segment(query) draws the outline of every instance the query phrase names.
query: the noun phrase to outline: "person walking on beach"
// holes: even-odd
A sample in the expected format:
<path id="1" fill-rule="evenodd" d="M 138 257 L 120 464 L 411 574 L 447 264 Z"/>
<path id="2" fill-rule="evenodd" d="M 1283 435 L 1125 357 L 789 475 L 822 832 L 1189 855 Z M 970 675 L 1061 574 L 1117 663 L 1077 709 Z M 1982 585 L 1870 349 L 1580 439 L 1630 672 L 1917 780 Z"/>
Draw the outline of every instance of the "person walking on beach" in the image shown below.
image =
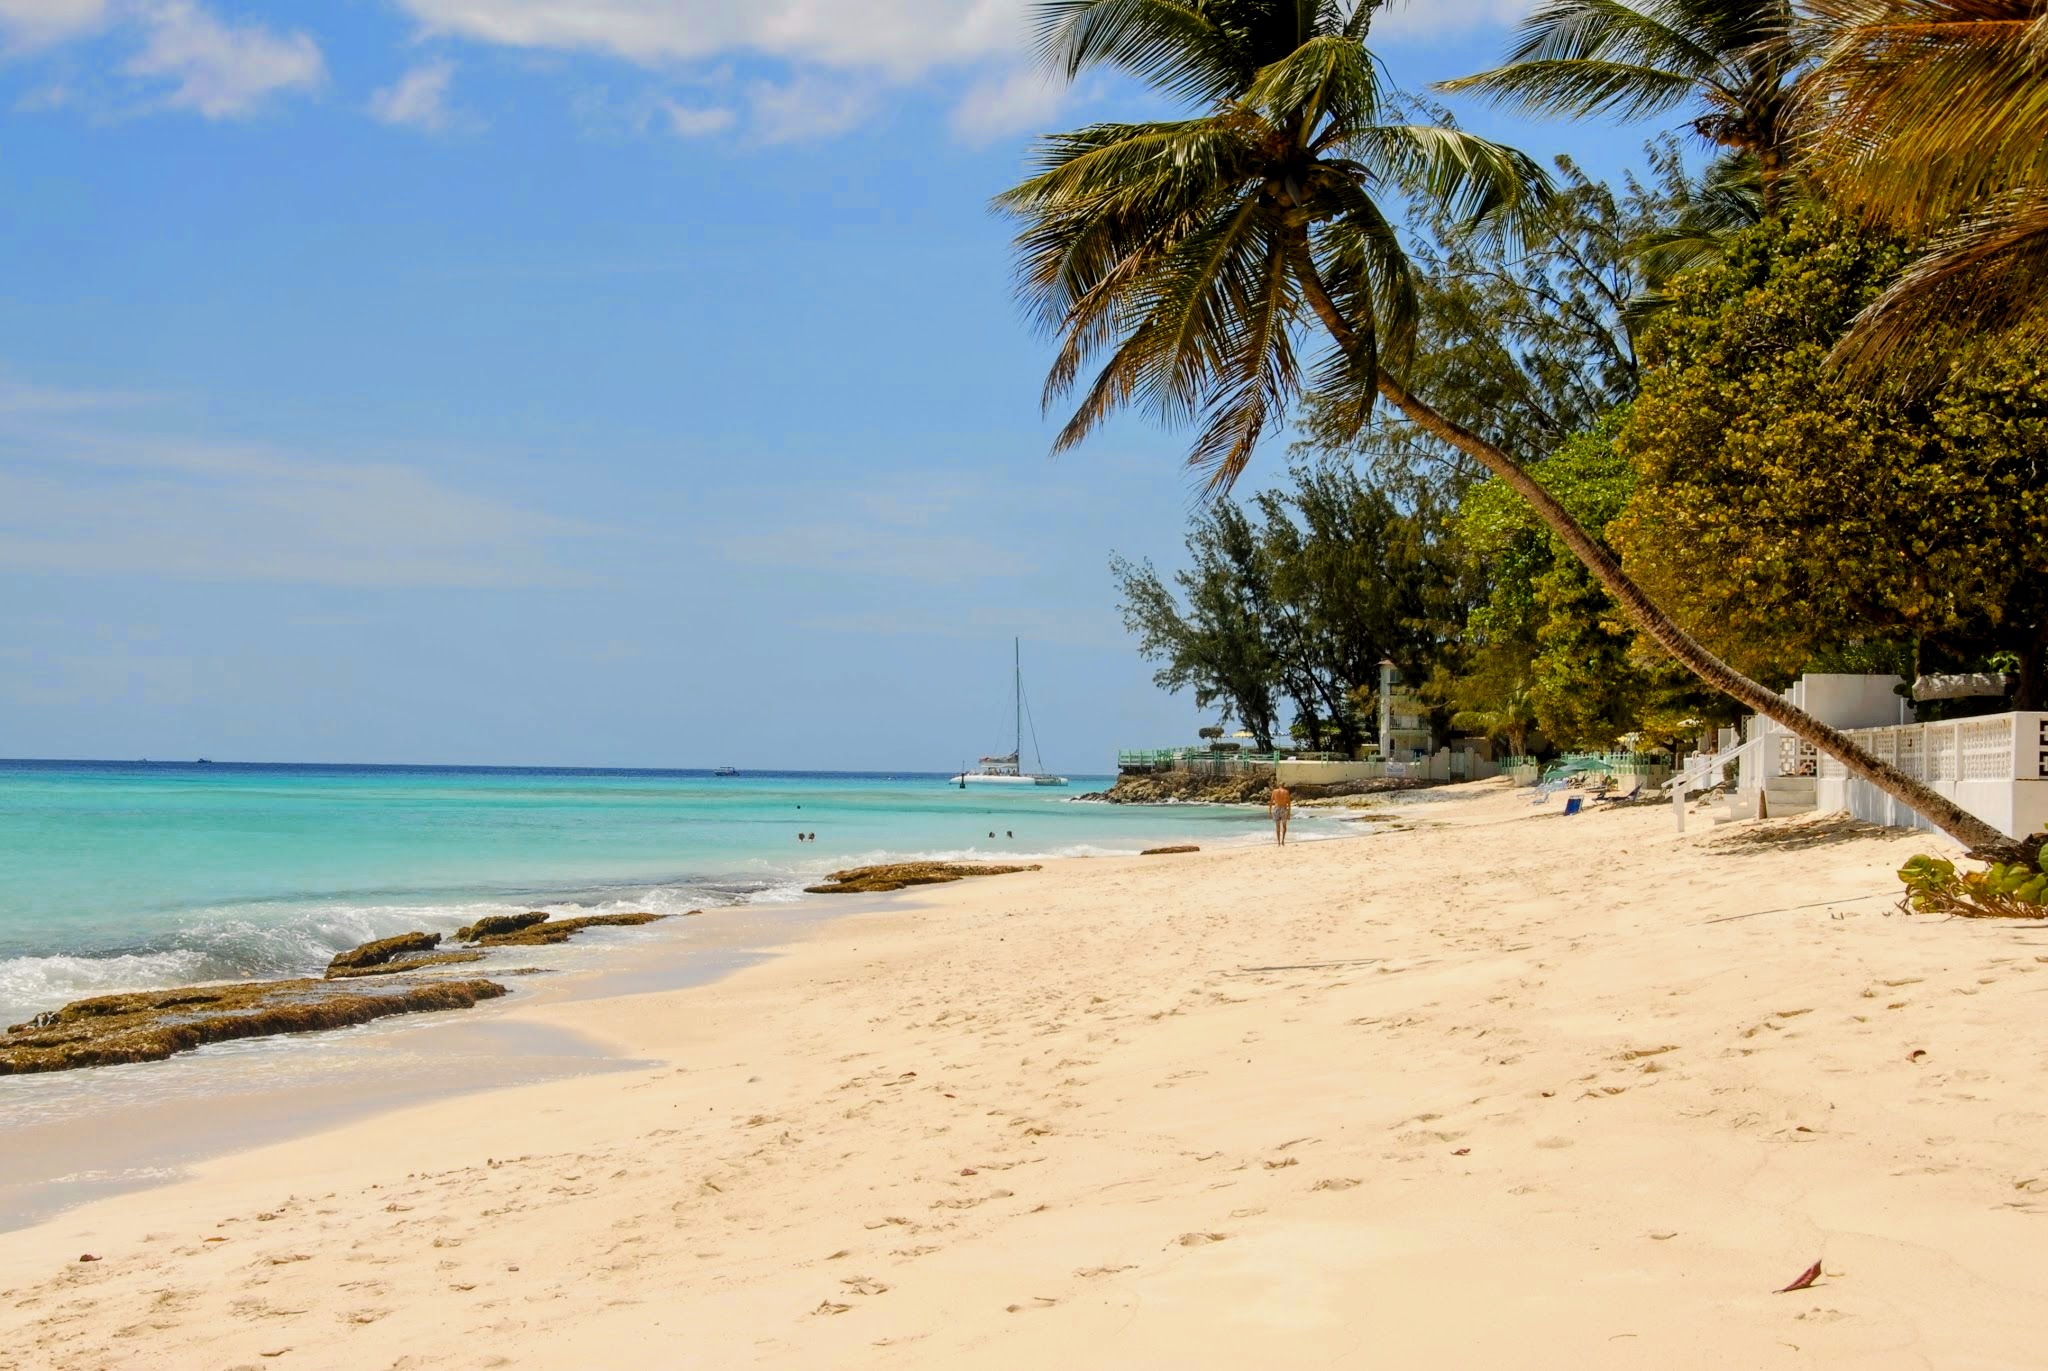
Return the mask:
<path id="1" fill-rule="evenodd" d="M 1278 845 L 1285 845 L 1291 813 L 1292 798 L 1290 792 L 1282 785 L 1276 784 L 1269 797 L 1269 805 L 1275 825 L 1276 841 Z"/>

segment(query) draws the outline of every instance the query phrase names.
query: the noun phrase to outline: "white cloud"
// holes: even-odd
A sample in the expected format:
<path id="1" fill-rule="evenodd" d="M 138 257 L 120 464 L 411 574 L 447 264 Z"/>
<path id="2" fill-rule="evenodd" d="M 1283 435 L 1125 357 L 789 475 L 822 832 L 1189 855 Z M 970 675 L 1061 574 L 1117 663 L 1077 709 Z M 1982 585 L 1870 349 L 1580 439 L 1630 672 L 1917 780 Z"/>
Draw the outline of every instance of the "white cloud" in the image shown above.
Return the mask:
<path id="1" fill-rule="evenodd" d="M 913 77 L 941 64 L 969 61 L 1018 49 L 1024 40 L 1023 18 L 1029 0 L 777 0 L 469 0 L 399 0 L 429 32 L 524 48 L 595 51 L 649 65 L 695 60 L 736 51 L 843 69 L 879 70 L 898 78 Z"/>
<path id="2" fill-rule="evenodd" d="M 829 136 L 856 124 L 875 109 L 884 90 L 945 70 L 969 73 L 974 81 L 951 114 L 954 133 L 967 142 L 982 142 L 1039 125 L 1056 114 L 1065 89 L 1027 65 L 1030 0 L 571 0 L 397 0 L 420 23 L 423 34 L 540 51 L 592 52 L 659 69 L 749 55 L 784 63 L 789 71 L 748 91 L 757 133 L 767 143 Z M 1399 0 L 1376 21 L 1375 36 L 1399 43 L 1509 22 L 1527 12 L 1535 0 Z M 677 124 L 674 131 L 691 135 L 715 130 L 708 112 L 703 122 Z"/>
<path id="3" fill-rule="evenodd" d="M 876 91 L 870 85 L 801 73 L 784 83 L 756 82 L 748 88 L 754 133 L 765 143 L 780 143 L 832 137 L 849 129 L 865 119 L 876 104 Z"/>
<path id="4" fill-rule="evenodd" d="M 752 53 L 797 63 L 882 74 L 901 81 L 940 67 L 1014 58 L 1027 49 L 1030 0 L 671 0 L 398 0 L 430 33 L 531 49 L 595 51 L 646 65 L 686 62 L 729 53 Z M 1397 0 L 1375 20 L 1375 36 L 1416 37 L 1514 21 L 1530 10 L 1535 0 Z"/>
<path id="5" fill-rule="evenodd" d="M 7 48 L 22 49 L 36 48 L 74 38 L 97 29 L 107 20 L 108 6 L 106 0 L 0 0 L 0 38 Z"/>
<path id="6" fill-rule="evenodd" d="M 373 93 L 368 108 L 373 117 L 386 124 L 413 127 L 432 132 L 444 131 L 449 125 L 452 116 L 447 101 L 454 65 L 443 60 L 412 67 L 396 83 Z"/>
<path id="7" fill-rule="evenodd" d="M 681 138 L 701 137 L 727 129 L 735 123 L 737 117 L 732 109 L 721 107 L 689 107 L 664 98 L 659 104 L 671 131 Z"/>
<path id="8" fill-rule="evenodd" d="M 1045 127 L 1061 107 L 1069 91 L 1066 84 L 1033 65 L 982 78 L 969 88 L 952 113 L 951 124 L 955 135 L 970 143 L 980 144 L 1015 133 Z"/>
<path id="9" fill-rule="evenodd" d="M 303 31 L 280 35 L 259 24 L 225 24 L 191 0 L 145 0 L 138 12 L 147 35 L 144 49 L 125 65 L 128 75 L 170 79 L 176 86 L 163 102 L 170 107 L 191 109 L 212 120 L 249 114 L 274 92 L 318 85 L 325 76 L 319 45 Z"/>
<path id="10" fill-rule="evenodd" d="M 1535 7 L 1536 0 L 1407 0 L 1397 1 L 1375 18 L 1372 27 L 1372 39 L 1399 41 L 1431 38 L 1483 28 L 1509 26 L 1519 21 Z"/>

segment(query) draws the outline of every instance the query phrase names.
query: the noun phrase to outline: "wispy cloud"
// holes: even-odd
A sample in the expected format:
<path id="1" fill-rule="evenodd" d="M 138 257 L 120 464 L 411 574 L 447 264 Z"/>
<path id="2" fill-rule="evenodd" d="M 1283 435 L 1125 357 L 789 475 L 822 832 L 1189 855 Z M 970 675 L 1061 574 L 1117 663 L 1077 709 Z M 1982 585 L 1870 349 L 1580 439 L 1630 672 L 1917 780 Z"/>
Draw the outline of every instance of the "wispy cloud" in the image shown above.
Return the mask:
<path id="1" fill-rule="evenodd" d="M 444 60 L 424 63 L 410 69 L 393 84 L 373 93 L 368 108 L 373 118 L 389 125 L 414 128 L 428 132 L 444 132 L 451 126 L 452 112 L 448 99 L 454 72 L 453 64 Z"/>
<path id="2" fill-rule="evenodd" d="M 308 582 L 357 587 L 501 587 L 587 583 L 586 579 L 549 561 L 549 548 L 602 530 L 455 486 L 418 467 L 386 462 L 347 462 L 263 446 L 179 437 L 144 436 L 89 423 L 90 397 L 68 407 L 44 391 L 45 403 L 26 409 L 0 409 L 0 567 L 45 573 L 138 574 L 198 579 Z"/>
<path id="3" fill-rule="evenodd" d="M 733 110 L 723 107 L 699 107 L 687 106 L 672 100 L 662 99 L 659 104 L 670 131 L 680 137 L 691 138 L 707 136 L 728 129 L 736 122 L 737 116 Z"/>
<path id="4" fill-rule="evenodd" d="M 986 76 L 972 84 L 951 113 L 951 127 L 956 136 L 970 144 L 979 145 L 1023 131 L 1046 127 L 1067 100 L 1070 87 L 1050 74 L 1034 66 L 1021 66 Z"/>
<path id="5" fill-rule="evenodd" d="M 1069 92 L 1028 62 L 1030 0 L 867 0 L 857 4 L 791 0 L 395 0 L 418 25 L 418 36 L 519 50 L 542 64 L 569 53 L 596 54 L 640 67 L 652 81 L 697 83 L 731 63 L 751 64 L 752 84 L 728 91 L 744 100 L 681 101 L 657 94 L 629 122 L 642 134 L 655 129 L 693 139 L 741 128 L 765 144 L 832 137 L 872 117 L 888 94 L 944 79 L 959 91 L 949 118 L 955 137 L 973 145 L 1042 125 L 1057 117 Z M 282 30 L 252 19 L 223 19 L 203 0 L 0 0 L 0 54 L 34 52 L 104 32 L 141 45 L 117 70 L 139 83 L 170 86 L 155 104 L 220 119 L 249 115 L 285 92 L 318 88 L 328 75 L 319 42 L 304 28 Z M 1375 22 L 1376 41 L 1422 41 L 1512 22 L 1529 11 L 1535 0 L 1396 0 Z M 447 106 L 451 65 L 434 61 L 405 70 L 371 97 L 371 113 L 388 123 L 437 131 L 463 122 Z M 52 83 L 16 107 L 49 111 L 76 102 L 70 86 Z"/>
<path id="6" fill-rule="evenodd" d="M 317 87 L 325 78 L 324 62 L 317 42 L 305 32 L 280 34 L 258 23 L 227 24 L 192 0 L 146 0 L 135 10 L 146 34 L 144 46 L 124 67 L 126 74 L 150 80 L 168 80 L 173 86 L 161 101 L 168 108 L 190 109 L 211 120 L 249 115 L 279 91 Z"/>
<path id="7" fill-rule="evenodd" d="M 753 132 L 764 143 L 781 143 L 830 138 L 848 130 L 865 120 L 877 104 L 877 90 L 868 83 L 801 73 L 787 82 L 756 82 L 748 90 Z"/>
<path id="8" fill-rule="evenodd" d="M 787 74 L 754 88 L 752 102 L 760 136 L 769 142 L 824 137 L 844 130 L 875 112 L 883 92 L 945 72 L 961 73 L 969 82 L 950 119 L 957 137 L 980 143 L 1040 124 L 1059 110 L 1065 86 L 1019 60 L 1030 48 L 1030 12 L 1035 0 L 866 0 L 862 3 L 822 3 L 818 0 L 529 0 L 398 0 L 420 22 L 422 34 L 532 51 L 597 53 L 663 72 L 731 58 L 765 59 L 785 66 Z M 1535 0 L 1398 0 L 1376 19 L 1375 37 L 1394 42 L 1424 40 L 1512 21 L 1529 11 Z"/>
<path id="9" fill-rule="evenodd" d="M 1507 26 L 1517 22 L 1535 7 L 1536 0 L 1405 0 L 1398 0 L 1374 19 L 1373 36 L 1376 40 L 1397 41 L 1422 41 L 1483 28 Z"/>
<path id="10" fill-rule="evenodd" d="M 47 46 L 95 31 L 107 21 L 109 8 L 106 0 L 0 0 L 0 48 L 22 51 Z"/>
<path id="11" fill-rule="evenodd" d="M 1023 46 L 1027 33 L 1023 22 L 1028 0 L 868 0 L 864 3 L 823 3 L 813 0 L 585 0 L 399 0 L 428 33 L 528 49 L 597 52 L 647 65 L 664 65 L 745 51 L 805 65 L 878 71 L 906 80 L 944 64 L 977 59 Z"/>

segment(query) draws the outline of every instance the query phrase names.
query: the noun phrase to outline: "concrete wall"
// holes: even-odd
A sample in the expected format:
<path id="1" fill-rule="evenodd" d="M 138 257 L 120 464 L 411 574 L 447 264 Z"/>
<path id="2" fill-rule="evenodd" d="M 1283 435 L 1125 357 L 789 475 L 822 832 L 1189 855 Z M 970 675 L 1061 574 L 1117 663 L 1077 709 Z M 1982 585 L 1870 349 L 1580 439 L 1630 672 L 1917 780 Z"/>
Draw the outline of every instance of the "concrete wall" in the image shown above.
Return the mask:
<path id="1" fill-rule="evenodd" d="M 1280 784 L 1288 786 L 1303 784 L 1328 784 L 1383 778 L 1388 774 L 1388 764 L 1377 758 L 1371 760 L 1334 762 L 1308 761 L 1278 761 L 1275 767 Z"/>
<path id="2" fill-rule="evenodd" d="M 1499 769 L 1489 760 L 1470 752 L 1454 753 L 1447 747 L 1428 757 L 1409 762 L 1391 762 L 1378 758 L 1348 761 L 1280 761 L 1275 764 L 1278 780 L 1283 785 L 1311 784 L 1326 785 L 1357 781 L 1401 778 L 1452 781 L 1487 779 L 1499 774 Z"/>
<path id="3" fill-rule="evenodd" d="M 1891 761 L 2011 838 L 2025 838 L 2048 824 L 2048 713 L 2031 712 L 1929 725 L 1911 731 L 1920 746 L 1909 758 L 1896 735 L 1884 731 L 1851 735 L 1885 761 Z M 1822 759 L 1815 802 L 1822 812 L 1846 811 L 1859 818 L 1892 827 L 1930 828 L 1923 819 L 1873 786 L 1849 776 L 1833 759 Z M 1967 728 L 2002 729 L 2005 719 L 2011 719 L 2010 754 L 2001 755 L 2009 744 L 1998 742 L 1994 753 L 1968 751 L 1956 745 Z M 1933 751 L 1939 739 L 1943 755 L 1937 759 Z"/>
<path id="4" fill-rule="evenodd" d="M 1894 691 L 1905 682 L 1895 676 L 1808 673 L 1802 677 L 1785 693 L 1793 704 L 1824 723 L 1839 729 L 1882 727 L 1914 722 L 1911 702 Z"/>

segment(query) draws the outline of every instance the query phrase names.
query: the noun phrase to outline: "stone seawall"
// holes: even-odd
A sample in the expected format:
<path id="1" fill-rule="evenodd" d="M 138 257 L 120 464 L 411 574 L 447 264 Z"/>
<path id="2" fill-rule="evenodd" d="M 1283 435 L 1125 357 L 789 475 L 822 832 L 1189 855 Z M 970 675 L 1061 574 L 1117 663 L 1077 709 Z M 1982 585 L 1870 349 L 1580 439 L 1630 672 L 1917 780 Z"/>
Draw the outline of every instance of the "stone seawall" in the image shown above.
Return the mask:
<path id="1" fill-rule="evenodd" d="M 1111 790 L 1082 795 L 1079 800 L 1119 804 L 1207 803 L 1212 804 L 1265 804 L 1275 781 L 1271 769 L 1224 775 L 1214 775 L 1176 771 L 1120 776 Z M 1289 787 L 1290 794 L 1298 801 L 1380 793 L 1419 788 L 1439 783 L 1425 780 L 1381 778 L 1326 784 L 1297 784 Z"/>

